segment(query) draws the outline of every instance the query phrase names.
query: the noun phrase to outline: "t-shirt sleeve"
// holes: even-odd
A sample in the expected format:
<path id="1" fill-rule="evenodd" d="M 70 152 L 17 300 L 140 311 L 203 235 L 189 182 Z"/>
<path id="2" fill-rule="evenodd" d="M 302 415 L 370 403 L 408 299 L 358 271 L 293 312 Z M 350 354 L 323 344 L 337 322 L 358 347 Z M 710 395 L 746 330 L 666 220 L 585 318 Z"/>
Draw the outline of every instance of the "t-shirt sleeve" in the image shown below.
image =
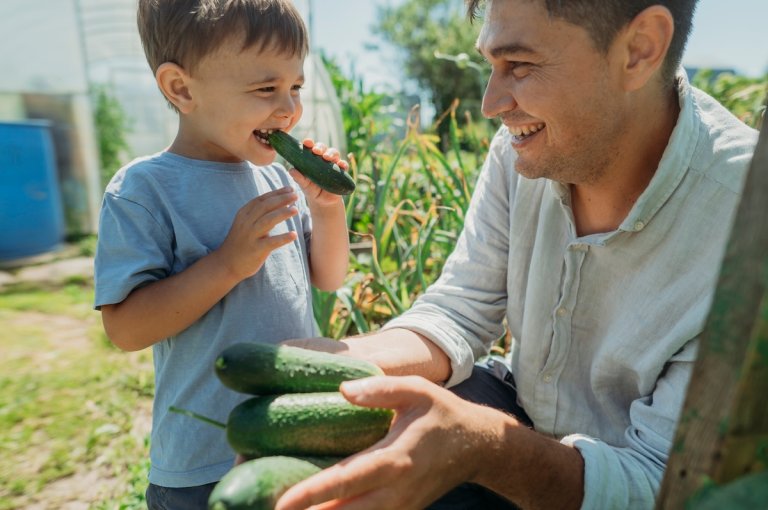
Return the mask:
<path id="1" fill-rule="evenodd" d="M 104 197 L 100 214 L 99 229 L 94 271 L 95 289 L 95 308 L 99 309 L 102 305 L 120 303 L 136 288 L 166 277 L 171 273 L 173 261 L 172 236 L 168 229 L 164 227 L 146 207 L 131 200 L 107 193 Z"/>

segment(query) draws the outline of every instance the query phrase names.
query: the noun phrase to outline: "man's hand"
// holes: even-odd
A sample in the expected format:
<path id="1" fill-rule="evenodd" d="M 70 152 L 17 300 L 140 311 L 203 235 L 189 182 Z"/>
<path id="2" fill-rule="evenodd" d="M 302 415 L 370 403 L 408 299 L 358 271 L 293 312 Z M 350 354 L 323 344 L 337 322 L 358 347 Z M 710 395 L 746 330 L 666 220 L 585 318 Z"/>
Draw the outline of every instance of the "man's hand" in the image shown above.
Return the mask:
<path id="1" fill-rule="evenodd" d="M 296 485 L 287 491 L 275 507 L 279 510 L 298 510 L 330 501 L 323 508 L 417 510 L 423 508 L 458 484 L 474 478 L 484 458 L 483 453 L 489 439 L 493 440 L 494 416 L 501 418 L 504 414 L 468 402 L 448 391 L 420 377 L 394 377 L 380 376 L 342 383 L 341 391 L 350 402 L 361 406 L 391 408 L 396 412 L 392 426 L 387 436 L 370 448 L 347 459 Z"/>

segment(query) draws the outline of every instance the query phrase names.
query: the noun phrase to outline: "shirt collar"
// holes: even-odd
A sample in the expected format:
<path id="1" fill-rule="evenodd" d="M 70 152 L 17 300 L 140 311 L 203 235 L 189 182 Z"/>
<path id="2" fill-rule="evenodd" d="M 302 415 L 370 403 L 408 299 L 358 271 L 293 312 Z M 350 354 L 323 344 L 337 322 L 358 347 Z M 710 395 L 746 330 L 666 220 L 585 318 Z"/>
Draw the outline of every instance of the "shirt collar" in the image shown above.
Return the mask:
<path id="1" fill-rule="evenodd" d="M 685 71 L 681 68 L 677 75 L 677 87 L 680 113 L 656 172 L 650 182 L 619 227 L 619 231 L 637 232 L 643 229 L 672 194 L 682 180 L 690 165 L 698 139 L 697 121 L 692 89 L 687 79 Z M 564 204 L 570 205 L 570 187 L 556 181 L 549 181 L 549 190 Z M 600 235 L 603 236 L 613 236 L 616 232 Z"/>
<path id="2" fill-rule="evenodd" d="M 682 69 L 677 76 L 678 83 L 677 88 L 680 107 L 680 113 L 658 167 L 648 186 L 640 196 L 618 229 L 632 232 L 640 231 L 651 221 L 653 217 L 676 189 L 689 169 L 698 140 L 698 133 L 695 108 L 692 89 Z"/>

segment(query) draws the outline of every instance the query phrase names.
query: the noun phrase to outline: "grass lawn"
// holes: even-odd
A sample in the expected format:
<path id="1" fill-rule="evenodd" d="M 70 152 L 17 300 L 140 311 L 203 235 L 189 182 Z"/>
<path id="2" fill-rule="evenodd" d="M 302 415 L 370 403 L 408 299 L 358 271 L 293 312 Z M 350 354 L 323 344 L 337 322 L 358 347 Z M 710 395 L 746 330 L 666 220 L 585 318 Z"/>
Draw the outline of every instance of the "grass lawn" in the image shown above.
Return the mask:
<path id="1" fill-rule="evenodd" d="M 93 288 L 91 278 L 71 278 L 63 283 L 19 284 L 0 290 L 0 456 L 0 510 L 21 509 L 145 509 L 144 497 L 153 388 L 151 352 L 124 353 L 111 346 L 102 332 L 99 314 L 92 310 Z"/>

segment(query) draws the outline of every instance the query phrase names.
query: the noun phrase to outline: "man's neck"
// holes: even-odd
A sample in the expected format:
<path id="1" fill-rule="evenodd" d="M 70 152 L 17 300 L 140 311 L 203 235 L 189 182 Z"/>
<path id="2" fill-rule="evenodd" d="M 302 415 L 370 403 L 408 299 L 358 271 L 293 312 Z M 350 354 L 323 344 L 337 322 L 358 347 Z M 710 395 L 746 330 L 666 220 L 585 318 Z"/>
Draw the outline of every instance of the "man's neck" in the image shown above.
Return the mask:
<path id="1" fill-rule="evenodd" d="M 676 90 L 668 91 L 663 99 L 647 102 L 643 106 L 634 109 L 636 114 L 623 139 L 621 149 L 614 159 L 611 165 L 599 180 L 589 183 L 571 184 L 571 201 L 578 236 L 615 231 L 626 217 L 655 174 L 678 118 L 680 108 Z M 656 104 L 656 108 L 649 107 L 648 104 Z"/>

